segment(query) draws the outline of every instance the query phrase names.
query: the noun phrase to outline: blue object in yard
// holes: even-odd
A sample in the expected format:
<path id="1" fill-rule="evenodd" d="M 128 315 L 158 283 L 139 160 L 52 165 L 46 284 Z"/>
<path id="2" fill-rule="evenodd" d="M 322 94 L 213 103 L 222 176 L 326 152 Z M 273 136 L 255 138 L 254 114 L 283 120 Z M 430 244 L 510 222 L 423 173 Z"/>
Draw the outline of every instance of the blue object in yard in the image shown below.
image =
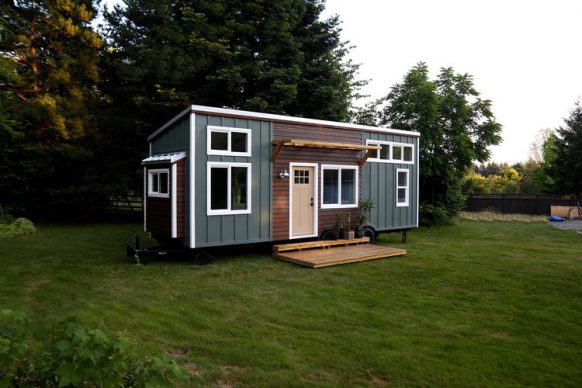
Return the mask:
<path id="1" fill-rule="evenodd" d="M 555 216 L 552 216 L 548 217 L 548 220 L 554 222 L 562 222 L 566 219 L 563 217 Z"/>

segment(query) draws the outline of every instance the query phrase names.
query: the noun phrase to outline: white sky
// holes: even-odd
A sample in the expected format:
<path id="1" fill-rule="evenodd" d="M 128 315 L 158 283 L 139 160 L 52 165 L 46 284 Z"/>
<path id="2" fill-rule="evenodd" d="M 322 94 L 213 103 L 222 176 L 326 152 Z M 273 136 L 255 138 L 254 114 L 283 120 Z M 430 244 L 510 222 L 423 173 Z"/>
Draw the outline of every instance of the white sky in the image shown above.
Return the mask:
<path id="1" fill-rule="evenodd" d="M 342 38 L 357 46 L 351 50 L 350 57 L 357 63 L 361 63 L 360 78 L 372 80 L 364 90 L 373 100 L 386 95 L 393 84 L 400 82 L 407 71 L 419 61 L 427 62 L 433 76 L 443 67 L 453 67 L 456 72 L 473 74 L 476 88 L 483 98 L 492 100 L 494 114 L 503 127 L 503 143 L 493 148 L 492 161 L 511 163 L 527 159 L 531 143 L 539 129 L 560 126 L 578 97 L 582 96 L 582 0 L 503 0 L 328 0 L 324 17 L 337 13 L 342 21 Z"/>

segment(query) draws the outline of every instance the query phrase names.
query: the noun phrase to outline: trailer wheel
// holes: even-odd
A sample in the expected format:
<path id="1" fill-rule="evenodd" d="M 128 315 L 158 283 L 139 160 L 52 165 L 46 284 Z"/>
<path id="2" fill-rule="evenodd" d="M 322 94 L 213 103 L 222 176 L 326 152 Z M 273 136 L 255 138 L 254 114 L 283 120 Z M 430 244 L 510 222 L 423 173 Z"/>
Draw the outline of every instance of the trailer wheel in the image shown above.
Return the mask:
<path id="1" fill-rule="evenodd" d="M 332 240 L 333 238 L 333 230 L 331 229 L 325 229 L 321 234 L 319 238 L 319 240 Z"/>
<path id="2" fill-rule="evenodd" d="M 378 234 L 373 228 L 369 226 L 365 226 L 363 230 L 364 235 L 365 237 L 369 237 L 370 241 L 370 242 L 374 242 L 377 240 Z"/>
<path id="3" fill-rule="evenodd" d="M 406 243 L 407 241 L 407 231 L 403 231 L 402 234 L 402 235 L 401 239 L 403 243 Z"/>

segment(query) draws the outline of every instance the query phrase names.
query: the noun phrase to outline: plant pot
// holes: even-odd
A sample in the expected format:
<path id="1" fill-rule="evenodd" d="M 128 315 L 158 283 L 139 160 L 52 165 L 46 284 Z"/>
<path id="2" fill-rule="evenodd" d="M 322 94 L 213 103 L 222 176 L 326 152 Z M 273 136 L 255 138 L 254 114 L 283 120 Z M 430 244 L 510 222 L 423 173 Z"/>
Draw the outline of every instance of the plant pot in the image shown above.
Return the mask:
<path id="1" fill-rule="evenodd" d="M 354 239 L 355 233 L 355 231 L 353 230 L 348 230 L 344 232 L 344 238 L 350 240 L 350 239 Z"/>
<path id="2" fill-rule="evenodd" d="M 359 229 L 355 231 L 355 238 L 360 238 L 364 237 L 364 233 L 363 229 Z"/>

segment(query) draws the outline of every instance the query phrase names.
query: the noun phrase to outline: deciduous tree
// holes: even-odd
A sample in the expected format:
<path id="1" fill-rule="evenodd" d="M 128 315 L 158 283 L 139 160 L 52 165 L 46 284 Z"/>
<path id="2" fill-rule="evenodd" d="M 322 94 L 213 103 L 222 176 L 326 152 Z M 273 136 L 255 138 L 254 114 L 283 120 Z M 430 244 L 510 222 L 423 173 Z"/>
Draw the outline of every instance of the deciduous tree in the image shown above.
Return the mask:
<path id="1" fill-rule="evenodd" d="M 491 154 L 488 147 L 499 143 L 501 126 L 496 120 L 491 108 L 491 101 L 482 99 L 474 86 L 473 77 L 467 74 L 456 74 L 452 68 L 442 68 L 435 80 L 430 80 L 428 66 L 424 63 L 419 63 L 408 72 L 401 83 L 395 85 L 387 96 L 385 105 L 380 113 L 380 124 L 421 133 L 420 162 L 420 187 L 421 221 L 428 223 L 449 218 L 455 216 L 461 208 L 464 201 L 461 188 L 463 178 L 474 162 L 486 162 Z"/>

